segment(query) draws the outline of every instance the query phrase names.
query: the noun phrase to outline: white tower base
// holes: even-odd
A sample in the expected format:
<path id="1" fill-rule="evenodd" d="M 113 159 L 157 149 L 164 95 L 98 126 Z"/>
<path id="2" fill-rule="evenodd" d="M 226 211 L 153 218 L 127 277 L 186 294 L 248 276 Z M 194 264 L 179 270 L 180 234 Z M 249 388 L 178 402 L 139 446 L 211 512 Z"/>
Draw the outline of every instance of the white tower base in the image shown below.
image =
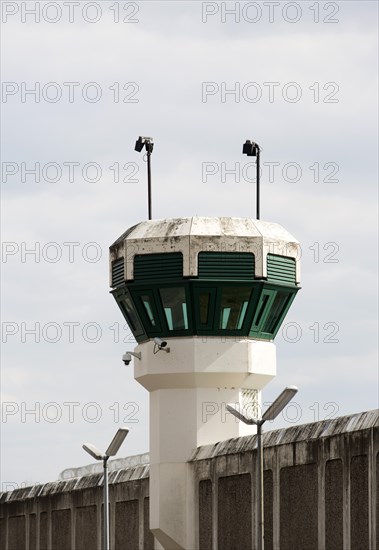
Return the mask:
<path id="1" fill-rule="evenodd" d="M 165 550 L 193 549 L 197 547 L 195 532 L 197 504 L 194 499 L 194 489 L 187 463 L 193 451 L 199 446 L 215 443 L 223 440 L 253 434 L 256 429 L 240 422 L 225 409 L 228 403 L 236 404 L 245 415 L 259 416 L 260 391 L 276 374 L 276 350 L 273 342 L 252 340 L 237 341 L 233 338 L 174 338 L 169 354 L 162 350 L 154 354 L 154 342 L 150 341 L 136 347 L 136 351 L 141 353 L 141 360 L 135 360 L 135 377 L 150 393 L 150 527 L 157 540 Z M 246 404 L 246 396 L 256 398 L 252 403 Z"/>

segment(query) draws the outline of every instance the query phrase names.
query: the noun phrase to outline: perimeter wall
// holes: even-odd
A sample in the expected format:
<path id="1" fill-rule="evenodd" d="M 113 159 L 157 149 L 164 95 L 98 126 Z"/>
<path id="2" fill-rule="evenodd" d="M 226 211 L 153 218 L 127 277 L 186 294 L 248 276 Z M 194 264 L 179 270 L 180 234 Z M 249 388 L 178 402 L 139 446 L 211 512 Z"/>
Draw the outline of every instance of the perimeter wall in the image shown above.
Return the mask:
<path id="1" fill-rule="evenodd" d="M 379 550 L 379 410 L 356 415 L 264 433 L 265 550 Z M 102 550 L 102 474 L 98 473 L 49 483 L 0 494 L 0 550 Z M 195 485 L 198 526 L 198 550 L 248 550 L 256 548 L 257 517 L 256 512 L 256 436 L 249 436 L 198 448 L 189 461 Z M 110 473 L 110 510 L 111 550 L 153 550 L 154 542 L 148 526 L 149 508 L 148 463 L 115 470 Z"/>

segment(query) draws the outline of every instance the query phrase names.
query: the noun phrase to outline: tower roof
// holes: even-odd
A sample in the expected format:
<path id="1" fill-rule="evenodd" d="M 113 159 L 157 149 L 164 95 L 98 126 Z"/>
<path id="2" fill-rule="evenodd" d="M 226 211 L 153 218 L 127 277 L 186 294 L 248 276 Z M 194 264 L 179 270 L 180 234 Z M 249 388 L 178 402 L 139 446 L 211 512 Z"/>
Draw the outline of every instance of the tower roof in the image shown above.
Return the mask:
<path id="1" fill-rule="evenodd" d="M 119 237 L 113 244 L 111 248 L 126 240 L 160 238 L 174 238 L 195 235 L 220 236 L 259 237 L 276 240 L 281 240 L 299 245 L 299 241 L 280 225 L 276 223 L 248 218 L 226 217 L 195 217 L 175 218 L 167 218 L 155 220 L 148 220 L 141 222 L 130 228 Z"/>
<path id="2" fill-rule="evenodd" d="M 112 263 L 121 258 L 127 258 L 126 265 L 126 280 L 133 279 L 133 260 L 135 255 L 159 253 L 181 252 L 184 258 L 183 271 L 183 276 L 197 276 L 197 261 L 198 253 L 206 251 L 229 252 L 253 252 L 256 257 L 256 276 L 261 277 L 266 277 L 267 254 L 275 254 L 296 259 L 296 282 L 300 283 L 300 264 L 299 259 L 301 254 L 299 241 L 279 224 L 255 219 L 231 217 L 187 217 L 144 221 L 130 228 L 119 237 L 110 247 L 110 258 Z"/>

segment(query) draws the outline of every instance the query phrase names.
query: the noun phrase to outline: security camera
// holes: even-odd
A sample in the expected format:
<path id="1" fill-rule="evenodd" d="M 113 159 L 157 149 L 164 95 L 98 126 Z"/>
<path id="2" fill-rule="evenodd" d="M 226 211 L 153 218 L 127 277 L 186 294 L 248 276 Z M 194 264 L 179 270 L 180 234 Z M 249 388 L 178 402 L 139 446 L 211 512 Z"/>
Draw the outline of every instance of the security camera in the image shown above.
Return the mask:
<path id="1" fill-rule="evenodd" d="M 157 337 L 154 339 L 155 344 L 161 348 L 165 348 L 167 345 L 167 341 L 165 341 Z"/>
<path id="2" fill-rule="evenodd" d="M 132 357 L 130 353 L 125 353 L 124 355 L 123 353 L 122 359 L 125 365 L 129 365 L 132 359 Z"/>
<path id="3" fill-rule="evenodd" d="M 158 351 L 162 350 L 168 353 L 170 352 L 170 347 L 168 347 L 168 342 L 157 337 L 155 337 L 154 340 L 154 353 L 155 355 Z"/>
<path id="4" fill-rule="evenodd" d="M 139 352 L 127 352 L 123 354 L 122 359 L 125 365 L 129 365 L 131 363 L 132 357 L 132 356 L 140 360 L 141 360 L 141 353 Z"/>

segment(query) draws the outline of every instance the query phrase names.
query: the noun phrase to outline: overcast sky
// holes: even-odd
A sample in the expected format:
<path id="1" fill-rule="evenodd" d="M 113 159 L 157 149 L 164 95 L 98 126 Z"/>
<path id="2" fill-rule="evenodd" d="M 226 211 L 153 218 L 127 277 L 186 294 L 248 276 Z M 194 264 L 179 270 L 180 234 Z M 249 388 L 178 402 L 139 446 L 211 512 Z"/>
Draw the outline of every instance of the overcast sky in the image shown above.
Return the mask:
<path id="1" fill-rule="evenodd" d="M 148 395 L 121 360 L 124 350 L 133 348 L 133 341 L 108 288 L 108 247 L 125 229 L 147 218 L 146 165 L 133 146 L 139 134 L 153 136 L 153 217 L 210 216 L 255 217 L 254 166 L 241 154 L 244 140 L 255 139 L 263 149 L 261 219 L 282 224 L 302 245 L 302 287 L 276 339 L 278 376 L 264 390 L 263 401 L 270 402 L 286 384 L 297 384 L 300 389 L 293 406 L 270 429 L 378 408 L 376 260 L 377 238 L 377 2 L 358 1 L 333 2 L 107 2 L 2 2 L 2 246 L 1 479 L 3 489 L 56 479 L 61 470 L 89 463 L 81 446 L 86 440 L 104 449 L 119 425 L 127 424 L 133 428 L 122 449 L 125 456 L 148 451 Z"/>

